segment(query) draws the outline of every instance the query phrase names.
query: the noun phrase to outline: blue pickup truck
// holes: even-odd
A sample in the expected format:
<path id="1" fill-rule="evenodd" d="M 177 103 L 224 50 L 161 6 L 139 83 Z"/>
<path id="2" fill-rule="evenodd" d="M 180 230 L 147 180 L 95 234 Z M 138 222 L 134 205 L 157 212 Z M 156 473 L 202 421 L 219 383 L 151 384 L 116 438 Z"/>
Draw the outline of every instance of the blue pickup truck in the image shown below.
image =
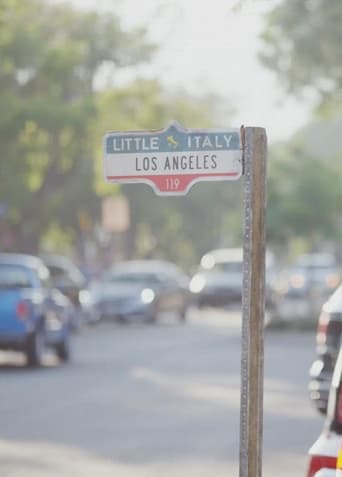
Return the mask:
<path id="1" fill-rule="evenodd" d="M 61 361 L 68 361 L 70 354 L 70 318 L 72 311 L 72 306 L 67 298 L 57 290 L 51 289 L 49 281 L 49 271 L 40 258 L 22 254 L 9 254 L 0 254 L 0 349 L 21 351 L 25 353 L 28 366 L 38 366 L 42 364 L 43 354 L 47 346 L 53 348 Z"/>

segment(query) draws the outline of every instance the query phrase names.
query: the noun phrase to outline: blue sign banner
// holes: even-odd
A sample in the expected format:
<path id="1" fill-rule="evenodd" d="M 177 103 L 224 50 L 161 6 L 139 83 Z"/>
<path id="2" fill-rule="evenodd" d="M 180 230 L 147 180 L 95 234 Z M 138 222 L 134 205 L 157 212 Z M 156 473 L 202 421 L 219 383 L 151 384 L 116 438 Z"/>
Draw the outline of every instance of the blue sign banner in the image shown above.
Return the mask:
<path id="1" fill-rule="evenodd" d="M 167 129 L 148 132 L 108 133 L 105 140 L 106 154 L 152 153 L 156 153 L 161 152 L 165 153 L 197 151 L 235 151 L 241 149 L 240 135 L 238 130 L 227 131 L 215 130 L 209 130 L 205 131 L 197 130 L 185 130 L 174 121 Z"/>

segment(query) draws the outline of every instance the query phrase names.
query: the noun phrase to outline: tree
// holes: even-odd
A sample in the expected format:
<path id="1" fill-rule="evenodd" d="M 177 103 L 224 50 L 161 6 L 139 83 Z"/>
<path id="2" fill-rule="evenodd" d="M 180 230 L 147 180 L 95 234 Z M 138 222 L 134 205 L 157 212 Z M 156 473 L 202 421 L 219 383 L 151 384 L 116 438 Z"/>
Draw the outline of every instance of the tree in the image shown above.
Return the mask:
<path id="1" fill-rule="evenodd" d="M 112 129 L 123 130 L 159 128 L 167 125 L 172 118 L 190 127 L 213 127 L 222 124 L 222 100 L 212 96 L 202 97 L 191 96 L 181 91 L 166 92 L 156 80 L 136 80 L 122 87 L 109 87 L 99 90 L 94 87 L 104 70 L 114 75 L 121 67 L 136 66 L 149 59 L 155 48 L 146 41 L 144 30 L 123 32 L 116 16 L 75 10 L 65 5 L 54 5 L 42 0 L 0 0 L 0 108 L 7 113 L 0 116 L 1 159 L 0 164 L 0 206 L 7 205 L 7 222 L 16 233 L 17 241 L 7 247 L 36 252 L 42 236 L 52 237 L 60 243 L 70 243 L 92 228 L 100 213 L 100 197 L 119 193 L 120 187 L 105 184 L 102 175 L 101 139 L 105 131 Z M 219 243 L 224 228 L 229 227 L 229 241 L 238 235 L 236 220 L 235 205 L 239 206 L 238 185 L 203 184 L 199 190 L 196 186 L 187 198 L 159 199 L 145 186 L 121 188 L 131 202 L 132 224 L 131 234 L 133 254 L 142 256 L 151 253 L 188 264 L 195 262 L 200 254 Z M 232 221 L 225 219 L 228 198 L 233 202 L 229 208 L 234 217 Z M 225 119 L 232 112 L 224 110 Z M 154 243 L 152 251 L 148 239 Z M 2 224 L 0 216 L 0 236 Z"/>
<path id="2" fill-rule="evenodd" d="M 41 0 L 0 0 L 0 108 L 3 113 L 0 119 L 1 166 L 0 183 L 0 202 L 8 205 L 8 220 L 18 233 L 18 248 L 35 251 L 42 233 L 54 222 L 77 229 L 79 208 L 85 204 L 94 204 L 96 197 L 93 190 L 93 146 L 92 129 L 97 116 L 94 83 L 104 65 L 112 67 L 113 71 L 148 60 L 154 48 L 146 40 L 144 30 L 139 30 L 128 33 L 121 29 L 118 18 L 109 14 L 100 14 L 93 12 L 77 11 L 66 5 L 53 5 Z"/>
<path id="3" fill-rule="evenodd" d="M 302 92 L 306 88 L 314 89 L 321 99 L 327 101 L 333 96 L 341 101 L 342 93 L 342 51 L 341 47 L 342 41 L 342 4 L 340 0 L 295 0 L 287 1 L 283 0 L 280 4 L 273 8 L 266 18 L 266 26 L 262 35 L 263 45 L 260 57 L 264 64 L 275 72 L 291 92 L 296 93 Z"/>
<path id="4" fill-rule="evenodd" d="M 202 253 L 221 244 L 224 230 L 227 230 L 225 238 L 229 244 L 240 238 L 241 224 L 236 218 L 242 208 L 241 184 L 225 183 L 200 184 L 193 187 L 186 197 L 177 197 L 169 198 L 157 197 L 147 185 L 124 185 L 121 190 L 129 200 L 131 209 L 130 256 L 155 256 L 172 260 L 186 267 L 194 265 Z M 211 96 L 194 97 L 181 91 L 171 93 L 165 91 L 156 80 L 138 80 L 123 88 L 103 91 L 98 97 L 99 122 L 95 126 L 95 137 L 101 137 L 107 130 L 134 130 L 166 127 L 173 118 L 186 127 L 217 127 L 222 120 L 222 99 Z M 103 180 L 102 151 L 99 144 L 96 164 L 98 193 L 105 196 L 118 193 L 118 187 L 112 184 L 105 184 Z M 224 116 L 230 116 L 232 111 L 227 106 Z"/>
<path id="5" fill-rule="evenodd" d="M 290 93 L 299 95 L 308 91 L 313 92 L 319 100 L 320 121 L 310 127 L 286 146 L 279 146 L 271 150 L 270 165 L 268 223 L 268 237 L 271 242 L 285 244 L 295 237 L 304 238 L 311 248 L 323 241 L 341 241 L 341 219 L 340 164 L 341 148 L 337 140 L 330 141 L 331 136 L 336 136 L 336 125 L 323 121 L 323 116 L 328 117 L 340 114 L 342 103 L 342 31 L 340 26 L 342 22 L 342 5 L 340 0 L 281 0 L 266 17 L 266 24 L 261 38 L 263 42 L 260 57 L 265 66 L 274 71 Z"/>
<path id="6" fill-rule="evenodd" d="M 268 202 L 267 233 L 269 242 L 273 244 L 288 245 L 292 239 L 300 238 L 306 240 L 309 248 L 313 248 L 323 242 L 341 241 L 341 217 L 342 195 L 338 170 L 333 166 L 334 162 L 307 154 L 302 148 L 293 144 L 275 148 L 271 154 L 268 190 Z"/>

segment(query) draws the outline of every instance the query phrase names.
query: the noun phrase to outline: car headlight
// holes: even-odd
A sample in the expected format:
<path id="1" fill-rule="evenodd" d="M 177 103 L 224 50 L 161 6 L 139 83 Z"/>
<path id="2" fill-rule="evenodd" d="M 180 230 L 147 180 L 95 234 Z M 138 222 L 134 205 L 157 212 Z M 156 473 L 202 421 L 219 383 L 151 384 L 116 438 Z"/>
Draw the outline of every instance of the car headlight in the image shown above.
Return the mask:
<path id="1" fill-rule="evenodd" d="M 204 276 L 202 274 L 198 274 L 193 277 L 190 283 L 189 288 L 192 293 L 199 293 L 202 291 L 206 284 L 206 280 Z"/>
<path id="2" fill-rule="evenodd" d="M 155 297 L 155 293 L 152 289 L 148 288 L 142 290 L 140 297 L 142 303 L 147 305 L 152 303 Z"/>
<path id="3" fill-rule="evenodd" d="M 340 278 L 338 274 L 333 274 L 334 273 L 327 275 L 327 277 L 325 279 L 326 285 L 330 288 L 332 289 L 337 288 L 340 282 Z"/>
<path id="4" fill-rule="evenodd" d="M 90 306 L 94 302 L 92 294 L 87 290 L 81 290 L 79 293 L 79 300 L 80 304 L 86 307 L 86 306 Z"/>
<path id="5" fill-rule="evenodd" d="M 305 276 L 304 276 L 300 274 L 295 274 L 291 276 L 289 280 L 289 283 L 291 287 L 297 289 L 301 289 L 305 287 L 306 283 L 306 281 Z"/>

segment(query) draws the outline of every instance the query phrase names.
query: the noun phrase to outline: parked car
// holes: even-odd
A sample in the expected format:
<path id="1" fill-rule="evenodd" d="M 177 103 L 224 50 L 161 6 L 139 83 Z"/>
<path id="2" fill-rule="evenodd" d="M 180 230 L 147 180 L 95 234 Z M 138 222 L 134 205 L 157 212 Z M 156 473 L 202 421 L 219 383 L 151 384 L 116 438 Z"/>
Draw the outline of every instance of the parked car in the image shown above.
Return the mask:
<path id="1" fill-rule="evenodd" d="M 126 261 L 117 264 L 103 274 L 100 280 L 94 283 L 91 288 L 91 293 L 96 306 L 102 318 L 115 318 L 122 321 L 139 320 L 152 322 L 156 321 L 159 315 L 164 312 L 172 312 L 177 314 L 181 321 L 185 320 L 189 302 L 188 285 L 188 278 L 178 267 L 169 262 L 150 260 L 142 260 L 140 261 Z"/>
<path id="2" fill-rule="evenodd" d="M 310 369 L 310 375 L 309 390 L 311 399 L 319 411 L 324 414 L 326 413 L 330 383 L 334 367 L 341 344 L 342 330 L 342 284 L 337 289 L 323 306 L 318 321 L 316 336 L 316 347 L 317 357 Z"/>
<path id="3" fill-rule="evenodd" d="M 307 278 L 312 288 L 316 289 L 317 292 L 328 298 L 341 282 L 341 273 L 337 262 L 333 254 L 327 253 L 310 253 L 308 254 L 303 254 L 298 256 L 295 263 L 296 267 L 300 267 L 307 272 Z"/>
<path id="4" fill-rule="evenodd" d="M 243 265 L 243 250 L 240 248 L 229 248 L 227 249 L 216 249 L 207 253 L 202 257 L 198 271 L 191 279 L 189 288 L 193 298 L 193 302 L 200 308 L 207 306 L 218 307 L 224 307 L 234 305 L 241 305 L 242 297 Z M 266 306 L 268 310 L 272 310 L 274 303 L 274 294 L 272 284 L 274 269 L 274 260 L 272 254 L 266 253 Z"/>
<path id="5" fill-rule="evenodd" d="M 195 304 L 200 308 L 207 306 L 220 307 L 241 303 L 242 293 L 243 254 L 242 249 L 217 249 L 209 252 L 204 255 L 201 260 L 198 272 L 192 277 L 189 287 Z"/>
<path id="6" fill-rule="evenodd" d="M 336 469 L 337 457 L 340 451 L 342 440 L 342 348 L 340 348 L 337 360 L 335 366 L 330 388 L 327 415 L 323 431 L 309 451 L 309 463 L 307 477 L 313 477 L 316 473 L 322 469 Z"/>
<path id="7" fill-rule="evenodd" d="M 61 361 L 68 361 L 70 352 L 69 343 L 69 323 L 72 306 L 68 299 L 58 291 L 50 288 L 49 279 L 49 272 L 42 260 L 33 256 L 18 254 L 0 254 L 0 350 L 15 350 L 24 352 L 29 366 L 37 366 L 41 364 L 45 345 L 54 349 Z"/>
<path id="8" fill-rule="evenodd" d="M 315 326 L 318 314 L 323 304 L 337 287 L 341 281 L 340 273 L 335 260 L 332 254 L 318 253 L 300 255 L 297 259 L 294 265 L 283 271 L 279 276 L 275 284 L 275 288 L 277 292 L 277 301 L 273 318 L 274 324 L 294 324 L 298 326 Z"/>
<path id="9" fill-rule="evenodd" d="M 83 323 L 95 324 L 99 319 L 99 315 L 95 306 L 93 305 L 89 291 L 86 277 L 76 265 L 68 258 L 60 255 L 59 255 L 50 254 L 41 256 L 50 273 L 52 285 L 63 293 L 72 303 L 74 307 L 74 312 L 71 325 L 73 330 L 78 330 Z"/>

